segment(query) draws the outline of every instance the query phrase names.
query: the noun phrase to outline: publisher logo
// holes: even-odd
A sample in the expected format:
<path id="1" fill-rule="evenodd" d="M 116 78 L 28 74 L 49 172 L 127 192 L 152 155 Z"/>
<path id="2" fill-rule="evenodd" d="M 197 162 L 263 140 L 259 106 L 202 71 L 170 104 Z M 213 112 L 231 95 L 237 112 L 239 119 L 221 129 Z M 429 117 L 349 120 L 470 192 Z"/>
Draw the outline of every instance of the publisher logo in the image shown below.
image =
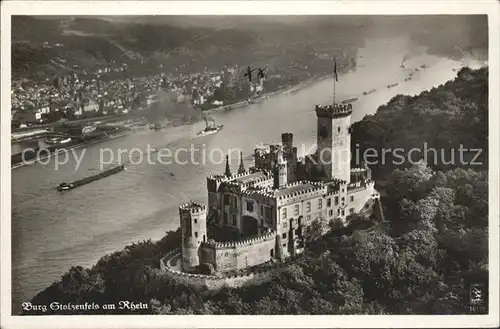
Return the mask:
<path id="1" fill-rule="evenodd" d="M 477 311 L 479 306 L 483 305 L 485 296 L 485 292 L 484 285 L 479 283 L 475 283 L 470 285 L 469 294 L 470 307 L 472 312 Z"/>

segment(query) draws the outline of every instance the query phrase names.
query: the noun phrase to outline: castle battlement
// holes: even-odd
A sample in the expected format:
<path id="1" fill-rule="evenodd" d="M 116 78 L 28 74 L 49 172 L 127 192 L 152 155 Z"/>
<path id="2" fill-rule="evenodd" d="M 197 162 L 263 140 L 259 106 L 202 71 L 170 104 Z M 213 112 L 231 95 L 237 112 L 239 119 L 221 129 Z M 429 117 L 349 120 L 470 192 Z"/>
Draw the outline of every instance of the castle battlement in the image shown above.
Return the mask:
<path id="1" fill-rule="evenodd" d="M 331 182 L 339 184 L 347 184 L 347 181 L 335 178 L 333 178 L 328 182 Z"/>
<path id="2" fill-rule="evenodd" d="M 265 187 L 267 188 L 251 189 L 245 190 L 243 193 L 244 196 L 253 197 L 261 197 L 258 199 L 267 199 L 269 200 L 274 199 L 275 195 L 273 189 L 269 187 Z"/>
<path id="3" fill-rule="evenodd" d="M 322 194 L 326 186 L 320 182 L 303 181 L 297 182 L 287 185 L 287 187 L 292 187 L 304 185 L 310 185 L 310 187 L 295 191 L 291 191 L 278 196 L 278 200 L 285 200 L 289 198 L 300 196 L 306 198 L 310 196 Z"/>
<path id="4" fill-rule="evenodd" d="M 278 170 L 286 169 L 286 164 L 279 164 L 275 165 L 275 168 Z"/>
<path id="5" fill-rule="evenodd" d="M 179 212 L 182 213 L 199 214 L 206 211 L 206 206 L 202 204 L 197 202 L 191 201 L 192 202 L 185 203 L 180 206 L 179 207 Z"/>
<path id="6" fill-rule="evenodd" d="M 235 180 L 235 179 L 250 175 L 252 172 L 247 170 L 244 173 L 234 174 L 232 176 L 228 177 L 224 175 L 216 174 L 210 175 L 206 178 L 209 180 L 211 180 L 217 182 L 225 182 Z"/>
<path id="7" fill-rule="evenodd" d="M 218 174 L 215 174 L 207 176 L 207 180 L 210 181 L 217 182 L 221 183 L 220 182 L 226 181 L 229 179 L 226 176 Z"/>
<path id="8" fill-rule="evenodd" d="M 321 105 L 316 105 L 315 109 L 318 117 L 334 118 L 338 118 L 348 116 L 352 114 L 352 104 L 340 104 L 334 103 L 336 104 L 323 106 Z"/>
<path id="9" fill-rule="evenodd" d="M 240 174 L 231 176 L 228 180 L 223 182 L 225 185 L 234 187 L 247 188 L 259 183 L 266 181 L 272 178 L 273 176 L 272 172 L 268 171 L 260 170 L 254 170 L 252 171 L 248 171 L 245 173 Z M 238 180 L 240 178 L 244 178 L 249 176 L 252 175 L 251 180 L 246 181 Z M 260 177 L 254 174 L 260 171 L 264 174 Z"/>
<path id="10" fill-rule="evenodd" d="M 207 242 L 203 242 L 202 245 L 205 245 L 213 247 L 217 249 L 237 248 L 242 246 L 251 244 L 255 244 L 275 238 L 276 232 L 271 230 L 271 231 L 265 234 L 258 236 L 244 239 L 236 241 L 226 242 L 219 242 L 211 239 Z"/>

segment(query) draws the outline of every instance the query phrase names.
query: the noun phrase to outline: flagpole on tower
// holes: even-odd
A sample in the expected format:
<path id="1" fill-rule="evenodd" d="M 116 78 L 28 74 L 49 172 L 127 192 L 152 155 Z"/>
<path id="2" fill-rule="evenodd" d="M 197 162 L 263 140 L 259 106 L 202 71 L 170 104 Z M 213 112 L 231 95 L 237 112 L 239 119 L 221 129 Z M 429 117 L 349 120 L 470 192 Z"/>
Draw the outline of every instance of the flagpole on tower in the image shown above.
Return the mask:
<path id="1" fill-rule="evenodd" d="M 337 68 L 336 59 L 334 56 L 334 68 L 333 73 L 334 77 L 333 86 L 333 105 L 335 105 L 336 99 L 336 91 L 335 89 L 336 85 L 337 80 L 338 82 Z"/>
<path id="2" fill-rule="evenodd" d="M 333 84 L 333 105 L 335 105 L 336 99 L 335 100 L 336 96 L 335 98 L 336 94 L 336 81 L 334 77 Z"/>

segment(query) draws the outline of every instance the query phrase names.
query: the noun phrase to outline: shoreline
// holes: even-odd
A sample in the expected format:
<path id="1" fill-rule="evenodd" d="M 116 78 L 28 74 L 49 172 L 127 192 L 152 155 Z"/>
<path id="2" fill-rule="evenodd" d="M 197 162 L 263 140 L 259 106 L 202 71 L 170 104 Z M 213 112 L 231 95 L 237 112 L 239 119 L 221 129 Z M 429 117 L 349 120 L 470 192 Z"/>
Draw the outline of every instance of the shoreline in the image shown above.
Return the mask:
<path id="1" fill-rule="evenodd" d="M 294 92 L 298 91 L 307 87 L 314 83 L 320 82 L 330 76 L 330 74 L 322 74 L 313 76 L 305 80 L 294 86 L 271 92 L 265 93 L 257 97 L 250 100 L 245 100 L 231 104 L 221 106 L 204 111 L 201 112 L 204 114 L 208 114 L 208 115 L 227 111 L 228 112 L 241 107 L 248 105 L 252 105 L 251 101 L 256 102 L 260 101 L 276 96 L 283 94 L 284 95 Z M 226 110 L 227 107 L 231 108 Z"/>
<path id="2" fill-rule="evenodd" d="M 136 132 L 136 130 L 128 130 L 130 131 L 125 131 L 117 134 L 111 135 L 102 139 L 98 139 L 93 141 L 76 144 L 72 146 L 65 148 L 61 148 L 57 149 L 48 156 L 41 157 L 36 160 L 31 160 L 14 164 L 11 164 L 11 170 L 19 168 L 30 165 L 34 165 L 38 163 L 43 160 L 54 157 L 59 154 L 66 151 L 71 150 L 78 149 L 83 147 L 92 145 L 96 144 L 110 140 L 126 136 Z"/>
<path id="3" fill-rule="evenodd" d="M 58 149 L 49 155 L 47 156 L 41 157 L 36 160 L 32 160 L 18 163 L 11 165 L 11 170 L 17 169 L 29 165 L 34 165 L 48 158 L 51 158 L 65 151 L 76 149 L 92 145 L 114 139 L 126 136 L 148 128 L 136 129 L 138 128 L 132 129 L 129 130 L 97 140 L 86 143 L 82 143 L 67 147 Z M 309 78 L 294 86 L 280 90 L 266 93 L 250 100 L 256 102 L 265 100 L 275 96 L 284 95 L 302 90 L 312 84 L 317 83 L 329 77 L 331 74 L 325 74 L 321 75 L 317 75 Z M 249 100 L 245 100 L 239 102 L 210 109 L 201 113 L 207 115 L 223 112 L 228 112 L 248 105 L 252 105 Z M 166 128 L 169 128 L 173 126 L 173 122 L 168 122 L 167 124 L 159 129 L 160 131 Z M 181 124 L 184 125 L 193 124 L 191 123 L 193 122 Z M 226 110 L 229 105 L 230 109 Z"/>

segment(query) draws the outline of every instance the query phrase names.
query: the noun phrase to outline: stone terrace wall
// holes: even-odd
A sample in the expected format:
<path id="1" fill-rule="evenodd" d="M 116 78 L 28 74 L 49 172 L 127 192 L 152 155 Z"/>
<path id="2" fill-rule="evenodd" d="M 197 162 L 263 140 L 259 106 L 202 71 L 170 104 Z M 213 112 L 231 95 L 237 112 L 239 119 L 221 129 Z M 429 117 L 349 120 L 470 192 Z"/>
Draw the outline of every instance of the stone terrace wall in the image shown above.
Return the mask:
<path id="1" fill-rule="evenodd" d="M 178 271 L 169 266 L 170 260 L 179 254 L 181 250 L 177 249 L 170 252 L 160 260 L 160 268 L 166 274 L 185 284 L 215 290 L 225 287 L 236 288 L 251 285 L 258 285 L 270 281 L 278 274 L 285 270 L 290 263 L 277 263 L 270 269 L 248 273 L 246 274 L 226 276 L 214 276 L 198 274 L 192 274 Z"/>

